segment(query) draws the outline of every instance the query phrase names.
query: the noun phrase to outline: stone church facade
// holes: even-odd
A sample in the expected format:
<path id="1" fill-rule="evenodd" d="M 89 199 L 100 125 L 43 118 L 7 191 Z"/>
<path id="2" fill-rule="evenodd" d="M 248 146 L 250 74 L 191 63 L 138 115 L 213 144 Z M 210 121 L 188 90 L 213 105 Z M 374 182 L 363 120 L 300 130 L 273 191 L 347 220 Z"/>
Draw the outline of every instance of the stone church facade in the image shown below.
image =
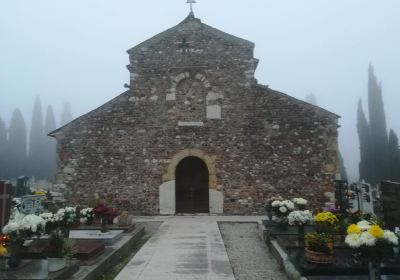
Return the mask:
<path id="1" fill-rule="evenodd" d="M 315 205 L 321 205 L 325 200 L 323 192 L 331 189 L 333 181 L 338 172 L 337 132 L 338 116 L 330 112 L 259 84 L 254 76 L 258 61 L 253 55 L 254 44 L 208 26 L 190 14 L 186 19 L 176 26 L 161 33 L 129 50 L 130 85 L 128 90 L 107 103 L 51 133 L 57 139 L 58 167 L 56 182 L 70 203 L 85 205 L 97 197 L 105 196 L 110 204 L 133 213 L 154 215 L 184 213 L 247 214 L 263 214 L 266 200 L 279 194 L 288 198 L 300 196 L 307 198 Z"/>

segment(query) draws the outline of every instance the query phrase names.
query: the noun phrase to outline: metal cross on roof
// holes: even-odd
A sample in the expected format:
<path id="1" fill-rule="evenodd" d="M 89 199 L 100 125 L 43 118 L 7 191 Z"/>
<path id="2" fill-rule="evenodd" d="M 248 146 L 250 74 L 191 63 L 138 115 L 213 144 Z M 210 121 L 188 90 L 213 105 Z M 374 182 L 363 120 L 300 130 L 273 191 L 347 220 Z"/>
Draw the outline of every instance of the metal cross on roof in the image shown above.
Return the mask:
<path id="1" fill-rule="evenodd" d="M 190 12 L 193 13 L 193 4 L 197 3 L 196 2 L 196 0 L 187 0 L 187 3 L 190 4 Z"/>

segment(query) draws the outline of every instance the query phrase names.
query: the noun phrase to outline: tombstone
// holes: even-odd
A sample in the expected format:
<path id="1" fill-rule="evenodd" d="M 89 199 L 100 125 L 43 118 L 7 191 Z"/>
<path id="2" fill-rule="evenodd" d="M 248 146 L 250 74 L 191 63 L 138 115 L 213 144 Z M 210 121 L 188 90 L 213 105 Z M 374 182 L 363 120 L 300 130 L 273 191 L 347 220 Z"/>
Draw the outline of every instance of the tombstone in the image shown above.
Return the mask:
<path id="1" fill-rule="evenodd" d="M 345 213 L 347 209 L 351 208 L 350 207 L 348 196 L 348 192 L 349 188 L 348 183 L 346 180 L 335 180 L 334 183 L 335 190 L 336 208 L 341 210 L 340 211 L 340 212 Z"/>
<path id="2" fill-rule="evenodd" d="M 0 233 L 3 226 L 4 226 L 8 223 L 10 216 L 11 211 L 12 191 L 12 186 L 9 182 L 1 181 L 0 182 Z"/>
<path id="3" fill-rule="evenodd" d="M 19 176 L 17 180 L 17 186 L 15 192 L 15 197 L 20 197 L 28 194 L 29 193 L 28 186 L 28 177 L 24 176 Z"/>
<path id="4" fill-rule="evenodd" d="M 21 198 L 21 212 L 26 215 L 33 214 L 39 215 L 39 214 L 43 213 L 44 209 L 43 201 L 45 200 L 46 196 L 44 195 L 27 195 L 22 197 Z"/>
<path id="5" fill-rule="evenodd" d="M 374 202 L 372 194 L 372 190 L 371 185 L 364 182 L 357 182 L 352 184 L 351 183 L 351 188 L 354 193 L 354 196 L 352 204 L 353 204 L 352 210 L 355 211 L 359 210 L 365 213 L 374 213 Z"/>
<path id="6" fill-rule="evenodd" d="M 394 230 L 395 228 L 400 226 L 400 202 L 399 204 L 400 196 L 400 183 L 387 181 L 381 183 L 381 204 L 383 209 L 383 213 L 385 224 L 389 229 Z"/>

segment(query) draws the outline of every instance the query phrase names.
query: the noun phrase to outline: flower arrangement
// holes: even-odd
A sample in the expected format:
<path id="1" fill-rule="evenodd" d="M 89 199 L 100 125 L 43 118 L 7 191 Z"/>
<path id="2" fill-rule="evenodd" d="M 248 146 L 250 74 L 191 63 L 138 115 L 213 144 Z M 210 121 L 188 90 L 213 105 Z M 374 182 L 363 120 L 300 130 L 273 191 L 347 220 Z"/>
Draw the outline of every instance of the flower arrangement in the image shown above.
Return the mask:
<path id="1" fill-rule="evenodd" d="M 348 226 L 345 241 L 346 244 L 357 251 L 357 255 L 361 258 L 365 258 L 372 261 L 380 261 L 392 251 L 393 246 L 399 244 L 397 235 L 393 232 L 389 230 L 382 229 L 379 225 L 371 223 L 365 220 L 362 220 L 356 224 L 352 224 Z"/>
<path id="2" fill-rule="evenodd" d="M 308 201 L 306 199 L 302 198 L 293 198 L 292 200 L 293 202 L 299 210 L 305 210 L 305 208 L 308 203 Z"/>
<path id="3" fill-rule="evenodd" d="M 76 208 L 74 207 L 67 207 L 63 208 L 59 208 L 57 212 L 53 214 L 54 213 L 47 212 L 40 214 L 40 216 L 45 222 L 45 230 L 47 234 L 52 234 L 50 233 L 57 229 L 62 229 L 68 236 L 68 230 L 67 230 L 75 221 L 77 216 L 76 213 Z"/>
<path id="4" fill-rule="evenodd" d="M 2 229 L 3 233 L 9 236 L 11 244 L 22 245 L 26 239 L 34 235 L 40 236 L 43 231 L 44 231 L 46 223 L 44 219 L 39 216 L 33 214 L 27 215 L 17 212 L 14 219 L 10 220 L 8 224 Z"/>
<path id="5" fill-rule="evenodd" d="M 310 232 L 312 233 L 307 233 L 305 236 L 305 247 L 309 249 L 316 252 L 327 253 L 331 253 L 333 250 L 333 241 L 332 236 L 326 233 Z"/>
<path id="6" fill-rule="evenodd" d="M 275 215 L 280 218 L 286 218 L 289 214 L 289 213 L 295 209 L 295 206 L 293 202 L 289 200 L 276 200 L 271 203 L 272 209 Z"/>
<path id="7" fill-rule="evenodd" d="M 113 218 L 117 216 L 117 212 L 116 208 L 109 207 L 104 203 L 99 203 L 94 209 L 93 207 L 93 211 L 94 215 L 100 218 L 107 218 L 107 219 L 111 217 Z"/>
<path id="8" fill-rule="evenodd" d="M 318 213 L 315 217 L 314 215 L 314 221 L 317 223 L 323 223 L 328 224 L 333 226 L 334 225 L 338 222 L 338 217 L 331 212 L 327 211 L 325 212 Z"/>
<path id="9" fill-rule="evenodd" d="M 3 257 L 7 255 L 8 253 L 7 249 L 6 248 L 3 244 L 0 244 L 0 257 Z"/>
<path id="10" fill-rule="evenodd" d="M 303 226 L 312 222 L 313 221 L 313 217 L 311 212 L 308 210 L 297 210 L 290 212 L 290 214 L 288 216 L 288 221 L 289 225 L 296 226 Z"/>
<path id="11" fill-rule="evenodd" d="M 94 213 L 93 208 L 84 208 L 80 210 L 80 222 L 83 223 L 91 223 L 93 220 L 95 214 Z"/>

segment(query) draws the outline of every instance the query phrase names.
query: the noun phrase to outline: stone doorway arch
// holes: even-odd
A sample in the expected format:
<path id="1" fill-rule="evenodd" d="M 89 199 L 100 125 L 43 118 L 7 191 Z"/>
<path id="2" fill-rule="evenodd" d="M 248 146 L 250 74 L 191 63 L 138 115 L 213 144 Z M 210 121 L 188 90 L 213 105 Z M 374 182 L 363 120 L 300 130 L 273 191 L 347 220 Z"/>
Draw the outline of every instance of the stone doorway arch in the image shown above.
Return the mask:
<path id="1" fill-rule="evenodd" d="M 177 166 L 175 174 L 176 175 L 175 186 L 176 209 L 176 213 L 209 213 L 209 182 L 208 169 L 204 161 L 196 157 L 190 156 L 181 160 Z"/>
<path id="2" fill-rule="evenodd" d="M 217 181 L 215 165 L 216 155 L 208 155 L 198 149 L 186 149 L 179 152 L 173 156 L 167 169 L 165 174 L 163 176 L 163 183 L 159 188 L 159 206 L 161 215 L 172 215 L 176 214 L 176 170 L 179 163 L 184 159 L 188 157 L 195 157 L 201 159 L 207 167 L 208 171 L 209 211 L 210 214 L 223 214 L 223 195 L 221 190 L 217 190 Z"/>

